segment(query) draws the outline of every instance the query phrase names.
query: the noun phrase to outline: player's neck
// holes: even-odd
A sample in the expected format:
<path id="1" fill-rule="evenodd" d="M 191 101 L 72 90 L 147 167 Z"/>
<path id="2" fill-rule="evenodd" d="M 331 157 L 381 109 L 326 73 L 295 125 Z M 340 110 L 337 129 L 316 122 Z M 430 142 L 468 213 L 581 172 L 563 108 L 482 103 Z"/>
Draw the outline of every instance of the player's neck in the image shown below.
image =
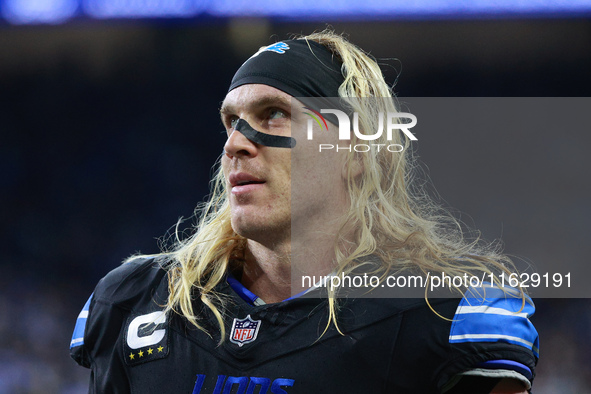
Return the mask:
<path id="1" fill-rule="evenodd" d="M 241 283 L 247 288 L 267 303 L 280 302 L 306 289 L 302 287 L 302 275 L 314 276 L 319 278 L 328 274 L 334 270 L 335 264 L 334 244 L 335 236 L 321 233 L 308 232 L 292 238 L 288 241 L 270 248 L 255 241 L 249 240 L 243 268 Z"/>
<path id="2" fill-rule="evenodd" d="M 249 240 L 242 271 L 241 283 L 260 298 L 267 303 L 279 302 L 291 296 L 290 242 L 289 242 L 269 248 L 255 241 Z"/>

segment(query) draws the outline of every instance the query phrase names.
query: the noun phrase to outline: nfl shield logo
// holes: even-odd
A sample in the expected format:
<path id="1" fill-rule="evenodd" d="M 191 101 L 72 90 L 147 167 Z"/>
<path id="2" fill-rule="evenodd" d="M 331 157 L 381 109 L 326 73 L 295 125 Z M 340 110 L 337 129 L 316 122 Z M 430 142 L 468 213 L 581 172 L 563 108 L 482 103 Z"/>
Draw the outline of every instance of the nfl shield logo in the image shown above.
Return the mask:
<path id="1" fill-rule="evenodd" d="M 260 320 L 252 320 L 249 314 L 246 318 L 240 319 L 234 318 L 232 329 L 230 335 L 230 341 L 236 344 L 241 347 L 247 343 L 253 342 L 257 337 L 261 322 Z"/>

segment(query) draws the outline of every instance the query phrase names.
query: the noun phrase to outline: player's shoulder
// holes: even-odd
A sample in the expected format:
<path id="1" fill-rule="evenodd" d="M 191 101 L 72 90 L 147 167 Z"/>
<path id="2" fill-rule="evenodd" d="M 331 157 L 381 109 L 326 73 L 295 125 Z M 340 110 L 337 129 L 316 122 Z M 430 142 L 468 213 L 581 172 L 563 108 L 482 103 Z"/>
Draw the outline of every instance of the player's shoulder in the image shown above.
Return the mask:
<path id="1" fill-rule="evenodd" d="M 499 287 L 488 283 L 482 286 L 469 288 L 457 305 L 449 332 L 449 344 L 454 353 L 466 356 L 449 362 L 449 373 L 455 370 L 456 376 L 487 378 L 508 378 L 520 381 L 529 390 L 535 375 L 535 369 L 539 356 L 539 338 L 538 333 L 530 319 L 535 312 L 535 304 L 528 295 L 517 289 L 509 287 Z"/>
<path id="2" fill-rule="evenodd" d="M 111 271 L 103 278 L 98 283 L 93 294 L 94 300 L 131 308 L 136 303 L 148 294 L 152 294 L 166 276 L 168 259 L 166 255 L 158 255 L 156 256 L 141 256 L 127 260 L 121 265 Z"/>
<path id="3" fill-rule="evenodd" d="M 71 356 L 81 365 L 90 367 L 97 354 L 104 354 L 106 348 L 112 348 L 119 336 L 120 332 L 128 317 L 136 311 L 150 311 L 158 309 L 165 303 L 167 296 L 167 264 L 169 260 L 165 254 L 156 256 L 146 256 L 129 259 L 124 263 L 111 271 L 103 278 L 99 282 L 78 316 L 70 345 Z"/>
<path id="4" fill-rule="evenodd" d="M 449 339 L 450 343 L 506 343 L 516 345 L 534 355 L 537 360 L 539 356 L 539 343 L 538 334 L 530 319 L 535 314 L 535 305 L 532 299 L 526 294 L 516 289 L 508 287 L 501 288 L 493 285 L 485 285 L 477 288 L 471 287 L 465 294 L 457 306 L 451 327 Z"/>

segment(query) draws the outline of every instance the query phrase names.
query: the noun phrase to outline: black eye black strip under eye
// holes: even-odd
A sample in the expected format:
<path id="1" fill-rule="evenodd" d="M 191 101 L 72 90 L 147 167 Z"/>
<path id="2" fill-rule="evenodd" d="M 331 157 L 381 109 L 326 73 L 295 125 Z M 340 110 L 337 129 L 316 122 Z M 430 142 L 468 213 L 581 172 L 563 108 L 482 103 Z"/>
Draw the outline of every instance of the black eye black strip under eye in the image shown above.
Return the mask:
<path id="1" fill-rule="evenodd" d="M 251 141 L 256 143 L 262 145 L 270 147 L 287 148 L 291 148 L 295 147 L 296 143 L 295 139 L 291 137 L 276 136 L 260 132 L 251 127 L 248 122 L 243 119 L 239 119 L 236 124 L 237 125 L 233 128 L 238 131 Z"/>

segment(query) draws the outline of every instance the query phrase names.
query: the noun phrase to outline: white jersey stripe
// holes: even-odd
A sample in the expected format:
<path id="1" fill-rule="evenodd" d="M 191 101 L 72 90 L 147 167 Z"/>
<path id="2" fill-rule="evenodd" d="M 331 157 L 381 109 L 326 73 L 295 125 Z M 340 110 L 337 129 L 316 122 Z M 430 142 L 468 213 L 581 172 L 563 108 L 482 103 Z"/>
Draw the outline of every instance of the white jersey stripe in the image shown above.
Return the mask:
<path id="1" fill-rule="evenodd" d="M 538 352 L 538 350 L 533 343 L 518 337 L 506 335 L 498 334 L 465 334 L 461 335 L 450 335 L 449 340 L 452 341 L 456 341 L 464 339 L 479 339 L 483 340 L 490 339 L 504 339 L 516 342 L 522 343 L 533 349 L 534 351 Z"/>
<path id="2" fill-rule="evenodd" d="M 528 313 L 522 312 L 513 312 L 502 308 L 492 307 L 484 305 L 480 306 L 470 306 L 462 305 L 457 308 L 456 314 L 480 313 L 500 315 L 521 317 L 524 318 L 529 318 Z"/>

